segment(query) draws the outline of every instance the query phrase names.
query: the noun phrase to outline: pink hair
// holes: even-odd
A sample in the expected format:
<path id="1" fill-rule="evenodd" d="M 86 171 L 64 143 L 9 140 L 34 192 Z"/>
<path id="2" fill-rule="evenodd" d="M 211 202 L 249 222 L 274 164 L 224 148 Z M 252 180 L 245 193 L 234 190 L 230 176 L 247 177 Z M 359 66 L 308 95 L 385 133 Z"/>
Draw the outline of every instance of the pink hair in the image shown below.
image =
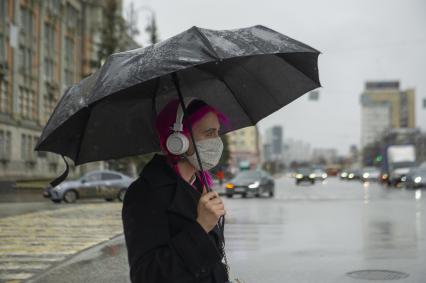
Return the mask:
<path id="1" fill-rule="evenodd" d="M 177 163 L 182 158 L 169 152 L 166 146 L 167 137 L 174 131 L 169 128 L 171 128 L 176 119 L 177 108 L 180 103 L 179 98 L 171 101 L 161 110 L 156 119 L 156 130 L 159 138 L 161 150 L 165 153 L 172 167 L 178 175 L 182 176 L 178 170 Z M 183 119 L 183 133 L 190 141 L 191 139 L 189 129 L 190 124 L 193 128 L 195 124 L 203 118 L 207 113 L 212 112 L 216 114 L 220 123 L 225 126 L 229 126 L 229 119 L 221 112 L 209 105 L 203 105 L 193 113 Z M 207 183 L 210 188 L 213 183 L 211 173 L 207 170 L 205 170 L 200 173 L 205 176 Z M 203 187 L 205 184 L 202 176 L 200 176 Z"/>

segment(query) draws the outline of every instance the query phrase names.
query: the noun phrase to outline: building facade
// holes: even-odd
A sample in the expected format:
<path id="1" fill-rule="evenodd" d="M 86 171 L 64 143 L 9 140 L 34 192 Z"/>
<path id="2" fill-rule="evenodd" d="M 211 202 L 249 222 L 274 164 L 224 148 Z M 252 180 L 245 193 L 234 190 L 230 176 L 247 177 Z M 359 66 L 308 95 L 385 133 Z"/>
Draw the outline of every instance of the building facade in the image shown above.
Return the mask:
<path id="1" fill-rule="evenodd" d="M 414 89 L 400 90 L 399 81 L 378 81 L 374 82 L 366 82 L 365 89 L 361 96 L 361 145 L 364 147 L 378 139 L 387 131 L 394 128 L 415 128 L 415 93 Z"/>
<path id="2" fill-rule="evenodd" d="M 267 129 L 266 128 L 265 134 L 265 138 L 263 144 L 263 146 L 265 161 L 281 161 L 283 158 L 283 130 L 281 126 L 274 126 Z"/>
<path id="3" fill-rule="evenodd" d="M 69 86 L 93 72 L 97 52 L 96 48 L 99 30 L 95 27 L 101 23 L 102 15 L 101 1 L 57 0 L 34 1 L 28 0 L 0 0 L 0 179 L 9 180 L 28 178 L 50 177 L 55 176 L 64 170 L 64 165 L 58 155 L 45 152 L 35 152 L 34 148 L 43 129 L 61 96 Z M 80 174 L 80 167 L 71 166 L 70 176 Z"/>
<path id="4" fill-rule="evenodd" d="M 257 126 L 251 126 L 249 127 L 243 128 L 229 133 L 227 134 L 230 157 L 230 161 L 229 163 L 231 168 L 237 169 L 244 164 L 248 164 L 249 168 L 256 168 L 260 163 L 259 136 L 258 130 Z"/>
<path id="5" fill-rule="evenodd" d="M 291 163 L 296 162 L 308 162 L 311 160 L 312 156 L 312 150 L 310 144 L 304 142 L 300 140 L 296 140 L 291 138 L 288 138 L 284 140 L 283 149 L 284 162 L 288 167 Z"/>

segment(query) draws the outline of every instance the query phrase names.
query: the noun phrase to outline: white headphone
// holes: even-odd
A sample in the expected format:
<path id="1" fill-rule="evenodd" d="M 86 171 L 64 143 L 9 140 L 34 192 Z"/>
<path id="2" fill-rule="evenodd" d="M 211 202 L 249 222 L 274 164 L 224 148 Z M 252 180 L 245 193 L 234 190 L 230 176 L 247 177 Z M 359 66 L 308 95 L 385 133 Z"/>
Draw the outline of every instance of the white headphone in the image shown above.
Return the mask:
<path id="1" fill-rule="evenodd" d="M 189 141 L 187 137 L 182 133 L 183 129 L 182 119 L 183 120 L 184 113 L 180 102 L 179 102 L 176 115 L 176 120 L 173 126 L 169 128 L 175 131 L 170 135 L 168 137 L 166 141 L 166 146 L 169 152 L 175 155 L 180 155 L 184 153 L 188 150 L 189 146 Z M 184 98 L 185 108 L 189 105 L 192 100 L 197 99 L 194 97 Z"/>

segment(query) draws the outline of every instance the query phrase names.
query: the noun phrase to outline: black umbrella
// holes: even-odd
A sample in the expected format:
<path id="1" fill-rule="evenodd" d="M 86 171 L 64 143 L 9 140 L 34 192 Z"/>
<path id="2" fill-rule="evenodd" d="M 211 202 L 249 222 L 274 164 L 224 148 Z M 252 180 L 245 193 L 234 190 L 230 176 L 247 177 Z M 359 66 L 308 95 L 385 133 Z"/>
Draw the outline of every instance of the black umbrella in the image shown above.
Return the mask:
<path id="1" fill-rule="evenodd" d="M 177 97 L 180 89 L 183 96 L 196 96 L 219 109 L 229 117 L 231 122 L 229 127 L 221 129 L 221 134 L 252 125 L 309 91 L 320 86 L 318 75 L 317 59 L 320 52 L 309 46 L 263 26 L 258 26 L 232 30 L 211 30 L 194 27 L 159 43 L 146 47 L 118 53 L 109 56 L 105 63 L 98 71 L 69 88 L 61 98 L 43 130 L 34 150 L 53 152 L 71 158 L 76 165 L 94 161 L 111 159 L 159 151 L 159 143 L 154 126 L 157 105 Z"/>
<path id="2" fill-rule="evenodd" d="M 154 124 L 158 105 L 164 104 L 171 99 L 178 97 L 186 114 L 183 97 L 195 96 L 223 112 L 230 120 L 230 127 L 222 127 L 220 134 L 256 124 L 260 120 L 286 105 L 307 92 L 320 86 L 318 75 L 317 60 L 320 52 L 309 46 L 263 26 L 259 26 L 232 30 L 212 30 L 193 27 L 164 41 L 147 47 L 114 54 L 108 57 L 105 63 L 98 71 L 67 90 L 58 103 L 42 133 L 35 150 L 54 152 L 70 158 L 78 165 L 89 162 L 123 157 L 159 151 L 160 147 Z M 53 187 L 66 178 L 68 171 L 68 164 L 67 169 L 61 176 L 50 183 Z M 200 162 L 196 146 L 195 151 Z"/>

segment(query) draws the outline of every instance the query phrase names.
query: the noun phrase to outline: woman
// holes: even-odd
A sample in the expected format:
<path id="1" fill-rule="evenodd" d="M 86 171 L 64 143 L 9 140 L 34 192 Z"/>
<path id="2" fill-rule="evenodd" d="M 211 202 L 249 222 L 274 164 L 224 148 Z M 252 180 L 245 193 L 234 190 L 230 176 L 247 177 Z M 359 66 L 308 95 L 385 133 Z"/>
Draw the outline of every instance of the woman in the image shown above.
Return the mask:
<path id="1" fill-rule="evenodd" d="M 173 154 L 167 143 L 168 138 L 173 132 L 171 128 L 177 120 L 179 100 L 170 101 L 159 114 L 156 121 L 156 127 L 162 152 L 156 154 L 144 168 L 137 179 L 128 187 L 123 204 L 122 218 L 130 268 L 130 277 L 132 282 L 153 283 L 161 282 L 168 283 L 212 282 L 222 283 L 227 281 L 226 265 L 222 264 L 224 239 L 216 225 L 220 217 L 226 213 L 222 200 L 216 192 L 207 192 L 203 181 L 202 174 L 211 186 L 211 176 L 208 170 L 217 164 L 222 153 L 223 145 L 219 135 L 220 124 L 226 124 L 227 120 L 224 115 L 201 100 L 195 98 L 187 106 L 187 116 L 182 120 L 183 128 L 182 134 L 188 138 L 189 144 L 187 151 L 179 155 Z M 200 171 L 188 127 L 191 123 L 204 171 Z"/>

